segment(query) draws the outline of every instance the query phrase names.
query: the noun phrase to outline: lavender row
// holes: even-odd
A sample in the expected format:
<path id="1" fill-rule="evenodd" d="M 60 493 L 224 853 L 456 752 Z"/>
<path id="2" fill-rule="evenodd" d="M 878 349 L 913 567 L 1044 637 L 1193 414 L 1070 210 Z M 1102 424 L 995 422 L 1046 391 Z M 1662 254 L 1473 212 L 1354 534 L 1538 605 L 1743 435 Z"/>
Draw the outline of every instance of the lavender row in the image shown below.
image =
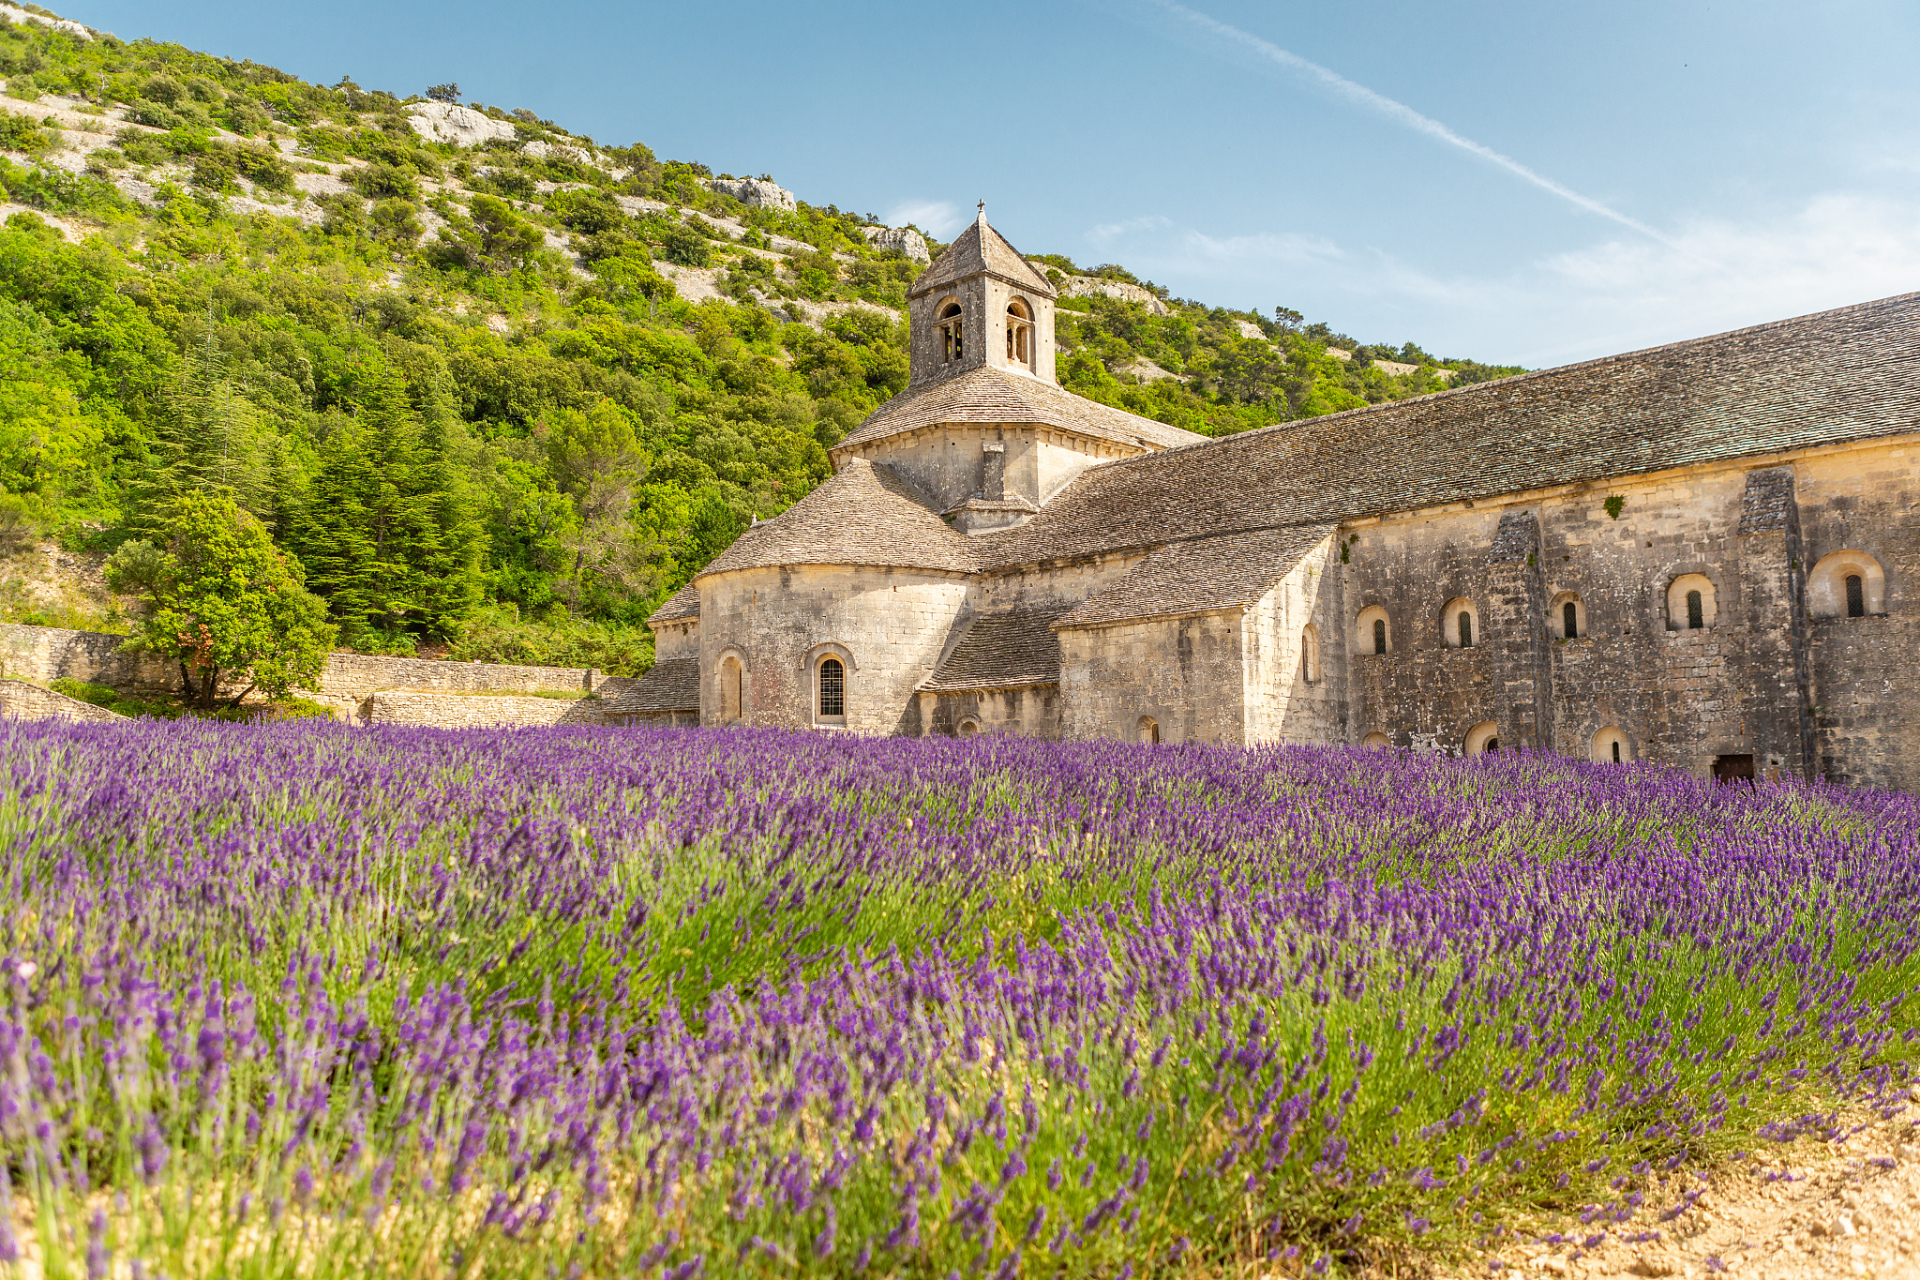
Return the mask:
<path id="1" fill-rule="evenodd" d="M 1744 1146 L 1817 1132 L 1906 1085 L 1915 1026 L 1916 809 L 1906 797 L 1808 788 L 1714 789 L 1672 772 L 1520 757 L 1473 763 L 1354 751 L 872 741 L 762 733 L 543 731 L 500 735 L 215 725 L 52 726 L 0 726 L 5 1015 L 0 1016 L 0 1116 L 13 1196 L 0 1253 L 83 1271 L 453 1274 L 1203 1274 L 1258 1258 L 1304 1273 L 1462 1248 L 1529 1208 L 1583 1209 L 1594 1236 L 1654 1231 L 1685 1208 L 1684 1173 Z"/>

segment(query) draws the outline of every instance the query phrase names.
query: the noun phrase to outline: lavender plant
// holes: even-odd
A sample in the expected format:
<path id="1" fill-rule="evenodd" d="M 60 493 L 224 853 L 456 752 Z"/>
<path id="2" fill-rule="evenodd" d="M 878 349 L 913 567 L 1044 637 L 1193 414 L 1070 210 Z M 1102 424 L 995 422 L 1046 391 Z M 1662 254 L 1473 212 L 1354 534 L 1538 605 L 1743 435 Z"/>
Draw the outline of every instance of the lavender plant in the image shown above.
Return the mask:
<path id="1" fill-rule="evenodd" d="M 1449 1256 L 1537 1211 L 1580 1212 L 1593 1237 L 1659 1231 L 1690 1204 L 1678 1174 L 1767 1142 L 1832 1131 L 1848 1108 L 1887 1107 L 1911 1077 L 1920 814 L 1906 796 L 1811 787 L 1713 788 L 1671 771 L 1512 755 L 1470 762 L 1361 751 L 850 739 L 765 732 L 524 731 L 504 734 L 177 722 L 126 727 L 0 722 L 0 1101 L 0 1262 L 66 1275 L 1203 1275 L 1348 1271 L 1412 1255 Z"/>

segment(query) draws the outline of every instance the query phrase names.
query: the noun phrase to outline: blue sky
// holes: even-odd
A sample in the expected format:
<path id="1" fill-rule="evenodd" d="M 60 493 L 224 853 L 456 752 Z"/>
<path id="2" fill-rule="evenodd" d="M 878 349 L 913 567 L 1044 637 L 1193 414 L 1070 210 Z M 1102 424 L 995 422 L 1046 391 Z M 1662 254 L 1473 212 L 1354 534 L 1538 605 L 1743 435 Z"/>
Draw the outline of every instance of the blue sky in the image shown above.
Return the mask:
<path id="1" fill-rule="evenodd" d="M 1352 3 L 1264 4 L 1241 0 L 984 0 L 963 4 L 642 3 L 329 0 L 325 5 L 228 0 L 81 0 L 58 11 L 127 39 L 149 36 L 278 66 L 308 79 L 411 92 L 452 78 L 468 99 L 531 110 L 604 142 L 644 141 L 662 155 L 744 175 L 769 172 L 802 197 L 951 233 L 984 197 L 992 219 L 1022 250 L 1121 263 L 1186 298 L 1265 311 L 1282 303 L 1365 341 L 1416 341 L 1435 353 L 1544 367 L 1920 288 L 1920 6 L 1909 3 L 1754 3 L 1618 0 L 1605 5 Z"/>

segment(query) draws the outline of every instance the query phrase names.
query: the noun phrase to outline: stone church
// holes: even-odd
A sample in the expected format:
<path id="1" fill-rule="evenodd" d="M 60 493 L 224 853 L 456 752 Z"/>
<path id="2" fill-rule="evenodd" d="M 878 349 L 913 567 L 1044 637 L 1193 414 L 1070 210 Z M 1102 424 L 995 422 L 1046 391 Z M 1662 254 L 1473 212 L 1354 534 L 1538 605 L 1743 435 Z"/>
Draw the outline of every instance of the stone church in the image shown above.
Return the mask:
<path id="1" fill-rule="evenodd" d="M 748 531 L 652 617 L 658 665 L 616 709 L 643 723 L 811 727 L 900 735 L 1014 734 L 1159 742 L 1363 744 L 1455 753 L 1542 748 L 1603 761 L 1658 760 L 1719 777 L 1789 776 L 1920 788 L 1920 687 L 1909 573 L 1920 568 L 1920 295 L 1911 295 L 1212 440 L 1071 395 L 1055 382 L 1054 289 L 982 216 L 911 287 L 911 384 L 832 450 L 836 474 L 783 514 Z"/>

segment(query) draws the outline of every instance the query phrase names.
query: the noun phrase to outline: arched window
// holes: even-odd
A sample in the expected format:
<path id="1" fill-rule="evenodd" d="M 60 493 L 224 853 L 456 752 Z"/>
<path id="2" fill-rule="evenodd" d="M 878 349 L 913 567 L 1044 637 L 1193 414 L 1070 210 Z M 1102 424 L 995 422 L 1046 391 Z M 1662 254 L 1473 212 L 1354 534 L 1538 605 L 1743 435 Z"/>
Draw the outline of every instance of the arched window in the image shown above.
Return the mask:
<path id="1" fill-rule="evenodd" d="M 1351 650 L 1356 654 L 1371 654 L 1384 655 L 1392 651 L 1390 619 L 1383 607 L 1369 606 L 1360 611 L 1356 617 Z"/>
<path id="2" fill-rule="evenodd" d="M 737 656 L 730 654 L 722 659 L 719 669 L 719 721 L 724 724 L 734 723 L 742 719 L 742 701 L 743 667 Z"/>
<path id="3" fill-rule="evenodd" d="M 845 715 L 846 673 L 844 664 L 838 657 L 827 656 L 820 659 L 817 668 L 817 717 L 822 723 L 844 723 Z"/>
<path id="4" fill-rule="evenodd" d="M 1140 744 L 1147 745 L 1158 744 L 1161 740 L 1160 729 L 1156 719 L 1150 716 L 1142 716 L 1136 725 L 1137 740 Z"/>
<path id="5" fill-rule="evenodd" d="M 938 312 L 942 362 L 949 363 L 961 360 L 964 356 L 964 320 L 961 306 L 957 300 L 949 300 L 940 307 Z"/>
<path id="6" fill-rule="evenodd" d="M 1713 626 L 1717 617 L 1716 590 L 1711 580 L 1700 574 L 1684 574 L 1672 580 L 1667 592 L 1668 630 L 1672 631 L 1705 629 Z"/>
<path id="7" fill-rule="evenodd" d="M 1572 640 L 1586 637 L 1588 633 L 1583 600 L 1576 592 L 1562 592 L 1554 598 L 1550 619 L 1550 629 L 1559 639 Z"/>
<path id="8" fill-rule="evenodd" d="M 1633 759 L 1631 744 L 1622 731 L 1610 726 L 1601 729 L 1594 734 L 1590 744 L 1590 759 L 1597 763 L 1627 763 Z"/>
<path id="9" fill-rule="evenodd" d="M 1463 755 L 1476 756 L 1497 752 L 1499 748 L 1498 729 L 1496 722 L 1487 721 L 1476 725 L 1466 733 L 1463 745 Z"/>
<path id="10" fill-rule="evenodd" d="M 1320 677 L 1320 660 L 1319 645 L 1316 629 L 1310 624 L 1303 629 L 1301 639 L 1301 676 L 1304 683 L 1316 683 Z"/>
<path id="11" fill-rule="evenodd" d="M 1884 572 L 1875 558 L 1863 552 L 1849 550 L 1832 553 L 1819 559 L 1807 577 L 1807 612 L 1814 618 L 1858 618 L 1881 615 L 1886 612 L 1886 589 Z"/>
<path id="12" fill-rule="evenodd" d="M 1449 648 L 1474 648 L 1477 628 L 1476 611 L 1471 601 L 1465 598 L 1455 598 L 1444 605 L 1442 619 L 1443 644 Z"/>
<path id="13" fill-rule="evenodd" d="M 1370 749 L 1386 749 L 1391 747 L 1391 739 L 1384 733 L 1376 731 L 1368 734 L 1363 741 L 1363 746 Z"/>
<path id="14" fill-rule="evenodd" d="M 1008 362 L 1031 367 L 1033 359 L 1033 327 L 1031 310 L 1023 300 L 1016 298 L 1010 302 L 1007 309 L 1006 332 L 1006 357 Z"/>
<path id="15" fill-rule="evenodd" d="M 970 716 L 961 720 L 956 731 L 958 737 L 965 738 L 970 738 L 977 735 L 980 730 L 980 722 Z"/>

